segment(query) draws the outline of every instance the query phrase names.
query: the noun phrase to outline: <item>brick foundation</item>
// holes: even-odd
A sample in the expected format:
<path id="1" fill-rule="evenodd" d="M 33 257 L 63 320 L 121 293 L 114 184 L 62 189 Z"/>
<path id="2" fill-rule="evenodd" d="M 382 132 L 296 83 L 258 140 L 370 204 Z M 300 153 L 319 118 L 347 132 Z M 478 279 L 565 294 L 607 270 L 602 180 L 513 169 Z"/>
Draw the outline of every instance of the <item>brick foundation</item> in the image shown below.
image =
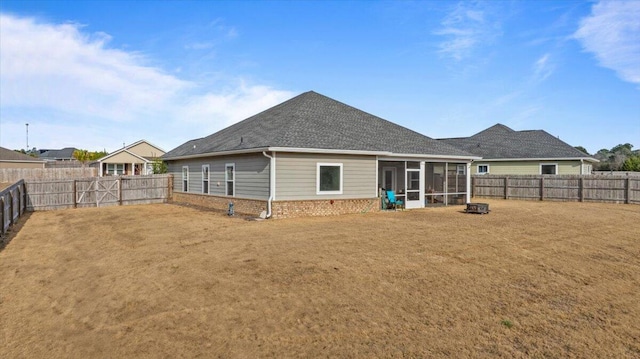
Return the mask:
<path id="1" fill-rule="evenodd" d="M 374 212 L 380 210 L 380 198 L 371 198 L 369 199 L 322 200 L 276 201 L 272 202 L 272 215 L 273 219 L 291 218 L 313 216 L 327 216 L 353 213 Z"/>
<path id="2" fill-rule="evenodd" d="M 262 211 L 266 211 L 267 207 L 267 201 L 237 198 L 225 197 L 210 195 L 177 192 L 173 192 L 172 197 L 172 202 L 185 203 L 223 211 L 228 211 L 228 205 L 230 202 L 234 203 L 234 212 L 239 214 L 255 216 L 259 216 Z"/>

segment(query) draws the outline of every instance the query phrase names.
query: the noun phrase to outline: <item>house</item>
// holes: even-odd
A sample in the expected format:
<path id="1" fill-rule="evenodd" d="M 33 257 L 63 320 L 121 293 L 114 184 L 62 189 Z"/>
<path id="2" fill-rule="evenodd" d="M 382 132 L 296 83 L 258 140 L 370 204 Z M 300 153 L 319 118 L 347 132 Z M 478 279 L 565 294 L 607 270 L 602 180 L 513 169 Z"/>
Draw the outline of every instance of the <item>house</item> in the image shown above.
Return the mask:
<path id="1" fill-rule="evenodd" d="M 11 168 L 44 168 L 45 161 L 37 158 L 8 149 L 0 147 L 0 169 Z"/>
<path id="2" fill-rule="evenodd" d="M 48 161 L 75 161 L 77 160 L 73 157 L 73 153 L 78 149 L 71 147 L 67 147 L 62 149 L 57 150 L 55 149 L 39 150 L 39 154 L 38 157 L 43 160 Z"/>
<path id="3" fill-rule="evenodd" d="M 429 205 L 463 203 L 469 201 L 470 185 L 469 165 L 479 157 L 317 93 L 309 91 L 204 138 L 190 140 L 165 154 L 163 158 L 174 177 L 173 201 L 190 203 L 226 210 L 232 203 L 236 212 L 256 215 L 266 210 L 266 216 L 275 218 L 367 212 L 380 210 L 380 188 L 394 190 L 407 208 L 421 208 Z"/>
<path id="4" fill-rule="evenodd" d="M 160 158 L 166 152 L 159 147 L 152 144 L 145 140 L 141 140 L 115 151 L 108 155 L 97 160 L 94 164 L 97 164 L 99 176 L 124 175 L 141 175 L 152 174 L 152 165 L 153 161 Z"/>
<path id="5" fill-rule="evenodd" d="M 479 161 L 475 161 L 471 168 L 472 174 L 521 175 L 572 175 L 591 174 L 593 166 L 598 160 L 576 149 L 570 145 L 542 130 L 530 130 L 516 131 L 502 124 L 497 124 L 470 137 L 438 139 L 439 141 L 454 146 L 483 158 Z"/>

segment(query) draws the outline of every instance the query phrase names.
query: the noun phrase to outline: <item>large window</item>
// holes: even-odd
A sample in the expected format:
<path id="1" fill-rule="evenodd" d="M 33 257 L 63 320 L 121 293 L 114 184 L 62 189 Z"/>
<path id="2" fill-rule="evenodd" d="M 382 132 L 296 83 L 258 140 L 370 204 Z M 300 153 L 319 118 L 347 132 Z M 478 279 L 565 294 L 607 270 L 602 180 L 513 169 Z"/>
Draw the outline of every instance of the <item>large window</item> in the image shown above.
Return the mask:
<path id="1" fill-rule="evenodd" d="M 182 184 L 183 182 L 182 188 L 183 192 L 188 192 L 189 172 L 189 167 L 187 166 L 183 166 L 182 169 Z"/>
<path id="2" fill-rule="evenodd" d="M 544 164 L 544 163 L 540 165 L 540 174 L 545 175 L 556 175 L 557 173 L 557 164 Z"/>
<path id="3" fill-rule="evenodd" d="M 225 177 L 226 195 L 229 196 L 235 196 L 235 164 L 233 163 L 229 163 L 225 165 Z"/>
<path id="4" fill-rule="evenodd" d="M 477 166 L 477 174 L 488 174 L 489 172 L 489 165 L 485 164 L 480 164 L 478 165 Z"/>
<path id="5" fill-rule="evenodd" d="M 207 194 L 209 193 L 209 184 L 210 176 L 209 169 L 210 169 L 209 165 L 202 165 L 202 193 Z"/>
<path id="6" fill-rule="evenodd" d="M 124 168 L 125 168 L 124 164 L 109 164 L 111 163 L 107 164 L 107 175 L 123 175 L 124 173 Z"/>
<path id="7" fill-rule="evenodd" d="M 317 163 L 317 194 L 342 194 L 343 188 L 343 167 L 342 163 Z"/>

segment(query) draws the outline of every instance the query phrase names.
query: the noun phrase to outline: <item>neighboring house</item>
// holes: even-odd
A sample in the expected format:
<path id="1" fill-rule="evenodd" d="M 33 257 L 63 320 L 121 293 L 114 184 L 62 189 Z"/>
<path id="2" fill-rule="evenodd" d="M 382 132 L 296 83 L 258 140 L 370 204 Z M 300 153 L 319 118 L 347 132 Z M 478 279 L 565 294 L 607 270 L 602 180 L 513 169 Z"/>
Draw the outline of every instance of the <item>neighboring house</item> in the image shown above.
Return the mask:
<path id="1" fill-rule="evenodd" d="M 288 217 L 366 212 L 380 210 L 380 188 L 395 190 L 399 198 L 405 202 L 407 208 L 419 208 L 435 203 L 447 204 L 468 202 L 470 190 L 470 177 L 468 169 L 472 161 L 479 157 L 311 91 L 307 92 L 209 136 L 189 141 L 166 153 L 163 157 L 174 177 L 174 200 L 223 209 L 233 204 L 236 212 L 256 215 L 265 209 L 267 217 Z"/>
<path id="2" fill-rule="evenodd" d="M 152 164 L 154 160 L 159 158 L 166 153 L 164 150 L 144 140 L 141 140 L 115 151 L 108 155 L 97 160 L 94 164 L 97 164 L 99 176 L 124 175 L 141 175 L 152 174 Z"/>
<path id="3" fill-rule="evenodd" d="M 77 160 L 73 157 L 73 153 L 78 149 L 71 147 L 67 147 L 59 150 L 51 149 L 43 150 L 39 150 L 40 154 L 38 156 L 40 159 L 48 161 L 75 161 Z"/>
<path id="4" fill-rule="evenodd" d="M 576 149 L 570 145 L 542 130 L 533 130 L 515 131 L 508 127 L 501 124 L 497 124 L 470 137 L 438 139 L 438 140 L 483 158 L 479 161 L 475 161 L 471 167 L 472 174 L 521 175 L 572 175 L 591 174 L 594 165 L 598 160 Z"/>
<path id="5" fill-rule="evenodd" d="M 44 168 L 45 161 L 37 158 L 8 149 L 0 147 L 0 169 L 11 168 Z"/>

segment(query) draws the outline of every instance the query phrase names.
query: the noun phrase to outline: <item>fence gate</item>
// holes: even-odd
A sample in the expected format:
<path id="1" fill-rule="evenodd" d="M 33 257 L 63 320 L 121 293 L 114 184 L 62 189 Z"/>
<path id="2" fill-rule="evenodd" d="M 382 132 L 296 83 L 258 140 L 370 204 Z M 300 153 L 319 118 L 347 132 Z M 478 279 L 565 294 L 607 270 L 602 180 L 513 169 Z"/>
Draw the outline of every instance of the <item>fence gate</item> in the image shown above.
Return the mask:
<path id="1" fill-rule="evenodd" d="M 95 180 L 96 186 L 96 204 L 99 208 L 101 205 L 118 204 L 120 197 L 120 179 L 99 178 Z"/>
<path id="2" fill-rule="evenodd" d="M 120 198 L 120 188 L 121 186 L 119 178 L 94 178 L 90 180 L 76 180 L 74 183 L 75 187 L 73 191 L 76 197 L 75 204 L 80 207 L 91 206 L 94 204 L 98 207 L 115 204 L 119 204 Z"/>

